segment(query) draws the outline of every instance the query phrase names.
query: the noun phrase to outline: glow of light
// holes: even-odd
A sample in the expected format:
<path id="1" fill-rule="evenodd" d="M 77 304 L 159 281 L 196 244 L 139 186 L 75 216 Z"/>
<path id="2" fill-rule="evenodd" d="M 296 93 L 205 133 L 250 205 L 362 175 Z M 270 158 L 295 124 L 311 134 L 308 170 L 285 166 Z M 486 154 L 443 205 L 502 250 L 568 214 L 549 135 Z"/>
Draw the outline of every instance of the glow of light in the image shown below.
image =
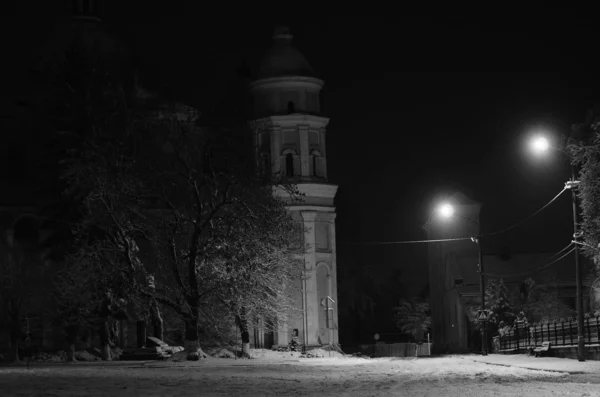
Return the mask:
<path id="1" fill-rule="evenodd" d="M 549 149 L 550 145 L 548 140 L 545 137 L 541 136 L 537 136 L 531 139 L 530 146 L 531 148 L 534 153 L 539 154 L 545 152 Z"/>
<path id="2" fill-rule="evenodd" d="M 439 214 L 444 218 L 449 218 L 453 216 L 454 212 L 455 211 L 453 206 L 452 205 L 448 203 L 443 203 L 439 208 Z"/>

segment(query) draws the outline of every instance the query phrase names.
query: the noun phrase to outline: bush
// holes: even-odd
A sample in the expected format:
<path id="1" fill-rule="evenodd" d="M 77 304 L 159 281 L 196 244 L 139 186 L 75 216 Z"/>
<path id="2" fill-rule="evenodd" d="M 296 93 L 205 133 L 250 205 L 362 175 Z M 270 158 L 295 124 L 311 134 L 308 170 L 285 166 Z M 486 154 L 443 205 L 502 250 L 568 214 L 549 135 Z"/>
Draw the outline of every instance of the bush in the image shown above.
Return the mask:
<path id="1" fill-rule="evenodd" d="M 294 352 L 298 351 L 299 345 L 299 341 L 297 336 L 293 336 L 288 344 L 288 350 L 290 351 L 294 351 Z"/>

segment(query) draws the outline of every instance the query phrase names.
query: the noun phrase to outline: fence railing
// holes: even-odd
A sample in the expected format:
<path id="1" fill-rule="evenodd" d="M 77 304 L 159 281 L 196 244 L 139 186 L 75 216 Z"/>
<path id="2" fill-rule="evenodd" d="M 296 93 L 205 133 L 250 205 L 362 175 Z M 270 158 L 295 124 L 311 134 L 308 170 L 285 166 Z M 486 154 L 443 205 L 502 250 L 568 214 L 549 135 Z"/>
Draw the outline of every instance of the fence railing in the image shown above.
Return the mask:
<path id="1" fill-rule="evenodd" d="M 412 343 L 379 343 L 375 344 L 369 344 L 359 345 L 354 348 L 348 348 L 344 347 L 344 351 L 347 353 L 361 352 L 363 354 L 373 357 L 411 357 L 430 356 L 433 344 L 434 343 L 424 343 L 420 344 Z"/>
<path id="2" fill-rule="evenodd" d="M 569 318 L 534 324 L 521 323 L 517 322 L 500 333 L 499 340 L 499 346 L 500 350 L 525 350 L 531 347 L 540 345 L 544 342 L 549 342 L 554 346 L 562 346 L 577 345 L 577 320 L 570 317 Z M 586 345 L 600 343 L 600 318 L 597 312 L 596 315 L 585 314 L 584 319 L 584 341 Z"/>

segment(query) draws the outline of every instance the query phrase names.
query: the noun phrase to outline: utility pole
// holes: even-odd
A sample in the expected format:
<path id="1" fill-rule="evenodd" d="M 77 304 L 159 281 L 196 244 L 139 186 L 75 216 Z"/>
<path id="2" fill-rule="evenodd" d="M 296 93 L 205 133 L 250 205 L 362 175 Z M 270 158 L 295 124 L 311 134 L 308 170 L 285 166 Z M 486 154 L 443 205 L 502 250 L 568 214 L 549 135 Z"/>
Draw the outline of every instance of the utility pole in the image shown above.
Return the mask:
<path id="1" fill-rule="evenodd" d="M 477 244 L 478 248 L 479 265 L 480 281 L 481 307 L 481 313 L 485 313 L 485 278 L 483 256 L 481 244 L 481 235 L 471 238 Z M 487 319 L 482 321 L 481 322 L 482 352 L 483 357 L 487 355 Z"/>
<path id="2" fill-rule="evenodd" d="M 574 233 L 573 238 L 575 259 L 576 281 L 576 299 L 577 321 L 577 335 L 578 347 L 577 351 L 578 361 L 582 362 L 585 361 L 585 344 L 584 327 L 583 304 L 582 277 L 582 272 L 579 254 L 579 244 L 578 240 L 579 236 L 578 225 L 577 202 L 577 195 L 575 189 L 580 183 L 575 178 L 575 172 L 573 164 L 571 167 L 572 173 L 571 180 L 565 184 L 565 187 L 571 190 L 572 196 L 573 224 Z"/>

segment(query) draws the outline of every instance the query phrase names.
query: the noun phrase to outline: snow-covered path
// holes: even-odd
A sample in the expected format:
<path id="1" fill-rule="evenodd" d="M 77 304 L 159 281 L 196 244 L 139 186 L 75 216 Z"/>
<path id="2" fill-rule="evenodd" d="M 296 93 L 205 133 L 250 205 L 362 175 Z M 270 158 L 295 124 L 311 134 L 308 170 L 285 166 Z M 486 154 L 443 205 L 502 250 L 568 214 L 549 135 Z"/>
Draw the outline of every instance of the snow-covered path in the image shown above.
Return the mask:
<path id="1" fill-rule="evenodd" d="M 600 396 L 600 375 L 573 375 L 511 367 L 493 366 L 456 356 L 443 358 L 389 359 L 331 358 L 307 359 L 290 358 L 246 360 L 213 359 L 197 362 L 147 362 L 81 363 L 69 365 L 36 365 L 31 369 L 0 366 L 0 396 L 234 396 L 448 396 Z"/>

